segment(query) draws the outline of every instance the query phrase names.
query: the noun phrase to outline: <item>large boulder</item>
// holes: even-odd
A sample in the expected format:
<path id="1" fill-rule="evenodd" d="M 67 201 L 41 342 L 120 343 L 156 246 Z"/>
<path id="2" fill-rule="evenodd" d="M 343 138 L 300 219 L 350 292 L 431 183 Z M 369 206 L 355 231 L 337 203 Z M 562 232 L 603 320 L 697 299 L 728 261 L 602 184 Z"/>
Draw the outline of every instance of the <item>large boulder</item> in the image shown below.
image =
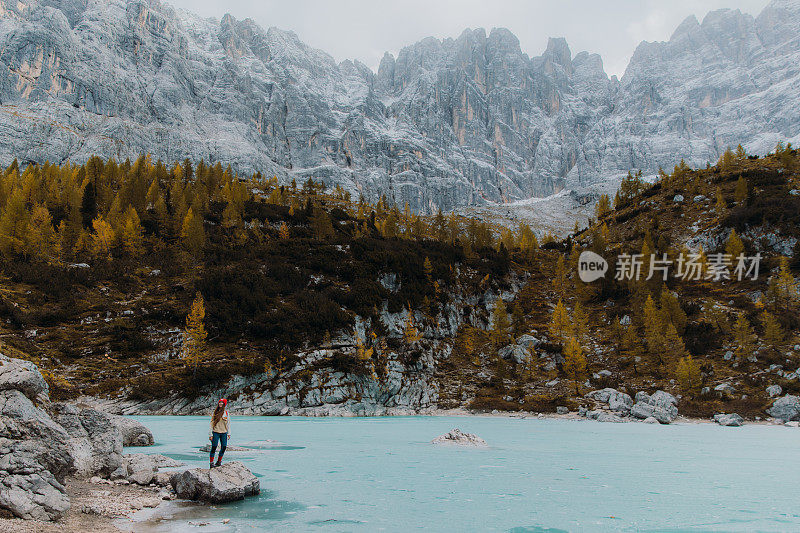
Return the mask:
<path id="1" fill-rule="evenodd" d="M 45 380 L 34 363 L 18 359 L 13 359 L 0 354 L 0 391 L 9 390 L 15 390 L 20 392 L 33 401 L 38 403 L 49 401 L 49 388 Z"/>
<path id="2" fill-rule="evenodd" d="M 69 434 L 51 419 L 47 412 L 34 405 L 30 398 L 22 391 L 7 389 L 0 392 L 0 508 L 8 510 L 17 517 L 26 519 L 53 520 L 60 519 L 69 508 L 69 501 L 64 485 L 64 477 L 74 470 L 74 462 L 68 446 Z M 26 389 L 28 393 L 36 397 L 41 395 Z"/>
<path id="3" fill-rule="evenodd" d="M 462 432 L 460 429 L 456 428 L 445 434 L 439 436 L 433 439 L 431 443 L 438 444 L 451 444 L 463 446 L 486 447 L 487 445 L 486 441 L 476 435 Z"/>
<path id="4" fill-rule="evenodd" d="M 714 421 L 723 426 L 737 427 L 742 425 L 744 421 L 743 417 L 742 417 L 736 413 L 730 414 L 718 414 L 714 415 Z"/>
<path id="5" fill-rule="evenodd" d="M 602 403 L 608 404 L 609 408 L 613 411 L 624 414 L 628 414 L 634 404 L 633 399 L 627 394 L 612 388 L 606 388 L 604 389 L 592 391 L 584 396 Z"/>
<path id="6" fill-rule="evenodd" d="M 260 491 L 260 485 L 258 479 L 242 463 L 234 461 L 212 469 L 196 468 L 174 473 L 170 479 L 173 489 L 179 498 L 202 501 L 213 503 L 221 503 L 243 499 L 248 496 L 257 495 Z"/>
<path id="7" fill-rule="evenodd" d="M 767 411 L 772 417 L 787 421 L 791 421 L 800 420 L 800 398 L 793 395 L 786 395 L 777 399 Z"/>
<path id="8" fill-rule="evenodd" d="M 523 364 L 530 358 L 530 353 L 528 349 L 520 345 L 512 344 L 499 349 L 498 354 L 502 359 L 512 361 L 518 364 Z"/>
<path id="9" fill-rule="evenodd" d="M 70 452 L 73 457 L 77 476 L 90 477 L 96 475 L 107 476 L 119 468 L 122 463 L 122 434 L 112 420 L 111 416 L 103 412 L 88 408 L 81 409 L 69 404 L 60 403 L 52 405 L 51 410 L 54 420 L 64 428 L 69 435 Z"/>
<path id="10" fill-rule="evenodd" d="M 672 395 L 664 391 L 660 390 L 651 395 L 641 391 L 636 394 L 636 403 L 630 408 L 630 414 L 635 417 L 641 419 L 646 419 L 652 417 L 656 419 L 663 424 L 669 424 L 678 416 L 677 399 Z"/>
<path id="11" fill-rule="evenodd" d="M 159 478 L 158 474 L 160 468 L 177 468 L 185 464 L 171 458 L 158 454 L 146 454 L 136 453 L 134 454 L 125 454 L 123 457 L 122 476 L 130 482 L 141 485 L 149 485 Z"/>
<path id="12" fill-rule="evenodd" d="M 109 415 L 113 424 L 118 428 L 122 435 L 123 446 L 150 446 L 154 444 L 154 439 L 152 434 L 149 429 L 142 424 L 132 419 L 123 416 L 115 415 Z"/>
<path id="13" fill-rule="evenodd" d="M 595 419 L 599 422 L 620 423 L 626 422 L 626 420 L 617 415 L 607 412 L 600 412 Z"/>

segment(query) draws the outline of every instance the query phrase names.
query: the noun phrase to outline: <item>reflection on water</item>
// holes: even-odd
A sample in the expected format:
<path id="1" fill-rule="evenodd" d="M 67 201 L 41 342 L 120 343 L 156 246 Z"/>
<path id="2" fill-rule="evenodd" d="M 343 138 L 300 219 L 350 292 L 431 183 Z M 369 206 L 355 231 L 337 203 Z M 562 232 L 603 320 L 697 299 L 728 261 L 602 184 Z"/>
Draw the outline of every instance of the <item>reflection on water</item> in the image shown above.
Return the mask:
<path id="1" fill-rule="evenodd" d="M 405 531 L 416 529 L 439 531 L 496 531 L 522 533 L 625 530 L 630 531 L 775 531 L 800 530 L 794 491 L 780 489 L 795 486 L 797 471 L 793 467 L 800 438 L 798 429 L 753 425 L 730 429 L 708 424 L 683 424 L 655 427 L 645 424 L 605 424 L 583 421 L 489 418 L 418 417 L 329 419 L 278 417 L 233 417 L 232 432 L 245 451 L 226 453 L 226 459 L 243 461 L 260 479 L 262 491 L 259 497 L 224 505 L 171 505 L 159 508 L 151 518 L 132 527 L 136 531 L 192 531 L 215 532 L 272 531 Z M 207 440 L 208 420 L 204 417 L 139 417 L 153 432 L 159 444 L 145 451 L 161 453 L 195 466 L 206 466 L 207 454 L 198 450 Z M 456 427 L 480 435 L 491 445 L 484 449 L 434 446 L 429 440 Z"/>

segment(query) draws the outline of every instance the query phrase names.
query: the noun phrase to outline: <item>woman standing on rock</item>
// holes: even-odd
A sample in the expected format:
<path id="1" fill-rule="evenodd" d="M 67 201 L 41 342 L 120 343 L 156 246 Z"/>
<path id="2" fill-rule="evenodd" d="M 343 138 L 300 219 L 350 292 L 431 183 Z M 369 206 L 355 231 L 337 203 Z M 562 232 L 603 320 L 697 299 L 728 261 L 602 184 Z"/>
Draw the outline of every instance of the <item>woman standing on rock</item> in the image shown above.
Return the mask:
<path id="1" fill-rule="evenodd" d="M 230 435 L 230 425 L 229 414 L 227 408 L 227 400 L 222 397 L 219 401 L 211 418 L 209 440 L 211 441 L 210 460 L 210 468 L 221 465 L 222 458 L 227 446 L 227 441 Z M 220 451 L 216 463 L 214 461 L 214 457 L 218 442 L 220 445 Z"/>

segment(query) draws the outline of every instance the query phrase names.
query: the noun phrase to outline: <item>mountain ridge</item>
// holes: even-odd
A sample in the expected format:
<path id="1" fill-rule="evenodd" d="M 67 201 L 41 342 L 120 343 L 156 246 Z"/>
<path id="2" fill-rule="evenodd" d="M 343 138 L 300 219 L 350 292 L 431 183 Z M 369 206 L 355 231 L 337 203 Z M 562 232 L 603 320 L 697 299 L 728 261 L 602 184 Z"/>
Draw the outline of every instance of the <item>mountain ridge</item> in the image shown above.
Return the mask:
<path id="1" fill-rule="evenodd" d="M 621 79 L 606 75 L 600 55 L 581 52 L 573 56 L 564 38 L 551 38 L 541 56 L 528 57 L 513 34 L 505 28 L 464 30 L 457 38 L 427 38 L 401 49 L 397 56 L 386 53 L 376 73 L 358 61 L 337 62 L 328 54 L 304 44 L 295 34 L 226 15 L 216 22 L 156 1 L 97 0 L 82 2 L 0 2 L 0 62 L 7 70 L 0 78 L 0 108 L 8 120 L 0 126 L 0 158 L 37 162 L 83 161 L 96 154 L 125 160 L 146 151 L 163 160 L 189 159 L 228 163 L 239 172 L 261 172 L 284 180 L 316 178 L 372 199 L 382 195 L 423 212 L 511 202 L 602 183 L 606 177 L 635 168 L 650 174 L 682 157 L 696 167 L 717 159 L 727 146 L 743 143 L 750 153 L 765 153 L 780 140 L 794 140 L 800 132 L 797 95 L 791 89 L 800 74 L 800 8 L 796 1 L 774 0 L 756 17 L 732 10 L 711 11 L 701 23 L 689 16 L 666 42 L 640 43 Z"/>

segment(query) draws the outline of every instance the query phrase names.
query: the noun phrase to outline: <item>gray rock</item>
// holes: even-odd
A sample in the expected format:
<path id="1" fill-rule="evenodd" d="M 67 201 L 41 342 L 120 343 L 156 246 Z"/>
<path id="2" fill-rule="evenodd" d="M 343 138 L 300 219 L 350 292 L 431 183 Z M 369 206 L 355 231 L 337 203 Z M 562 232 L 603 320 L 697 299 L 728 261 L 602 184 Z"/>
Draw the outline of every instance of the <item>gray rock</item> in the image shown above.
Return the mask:
<path id="1" fill-rule="evenodd" d="M 714 387 L 714 391 L 721 395 L 735 394 L 735 388 L 731 384 L 727 383 L 722 383 Z"/>
<path id="2" fill-rule="evenodd" d="M 770 398 L 778 396 L 782 394 L 782 388 L 780 385 L 774 384 L 774 385 L 767 386 L 766 391 Z"/>
<path id="3" fill-rule="evenodd" d="M 673 197 L 673 201 L 677 203 L 683 202 L 684 201 L 684 197 L 682 195 L 678 194 L 677 194 Z"/>
<path id="4" fill-rule="evenodd" d="M 643 423 L 652 424 L 659 424 L 660 422 L 654 417 L 649 417 L 642 420 Z"/>
<path id="5" fill-rule="evenodd" d="M 661 424 L 669 424 L 678 416 L 677 399 L 672 395 L 660 390 L 649 396 L 641 391 L 636 394 L 636 403 L 630 408 L 630 415 L 640 419 L 646 419 L 651 417 L 656 418 Z"/>
<path id="6" fill-rule="evenodd" d="M 16 390 L 21 392 L 34 402 L 39 402 L 48 401 L 49 397 L 49 388 L 43 377 L 34 363 L 18 359 L 13 359 L 0 354 L 0 391 L 9 390 Z"/>
<path id="7" fill-rule="evenodd" d="M 714 415 L 714 419 L 719 425 L 724 426 L 728 426 L 737 427 L 743 424 L 744 420 L 741 416 L 735 413 L 730 414 L 718 414 Z"/>
<path id="8" fill-rule="evenodd" d="M 518 364 L 522 364 L 526 362 L 530 356 L 530 352 L 525 347 L 518 345 L 509 345 L 498 350 L 498 355 L 503 359 L 512 361 Z"/>
<path id="9" fill-rule="evenodd" d="M 212 469 L 196 468 L 174 473 L 171 477 L 171 486 L 179 498 L 215 503 L 222 503 L 244 499 L 246 497 L 260 494 L 260 485 L 258 479 L 241 462 L 233 461 Z"/>
<path id="10" fill-rule="evenodd" d="M 525 348 L 528 349 L 534 348 L 542 342 L 537 338 L 533 336 L 528 334 L 524 334 L 516 340 L 516 344 Z"/>
<path id="11" fill-rule="evenodd" d="M 734 356 L 734 352 L 729 350 L 724 353 L 723 358 L 726 361 L 732 360 Z"/>
<path id="12" fill-rule="evenodd" d="M 767 411 L 772 417 L 780 419 L 784 421 L 793 421 L 800 420 L 800 398 L 793 395 L 786 395 L 777 399 Z"/>
<path id="13" fill-rule="evenodd" d="M 616 423 L 622 423 L 626 421 L 617 415 L 611 413 L 605 412 L 600 412 L 595 419 L 599 422 Z"/>
<path id="14" fill-rule="evenodd" d="M 159 468 L 177 468 L 185 464 L 160 454 L 147 454 L 137 453 L 124 455 L 124 459 L 125 477 L 129 482 L 141 485 L 148 485 L 155 482 L 160 485 L 159 480 L 163 481 L 163 477 L 159 477 Z"/>
<path id="15" fill-rule="evenodd" d="M 647 393 L 643 391 L 638 391 L 635 395 L 634 399 L 636 403 L 640 402 L 649 403 L 650 401 L 650 395 Z"/>
<path id="16" fill-rule="evenodd" d="M 112 422 L 111 415 L 92 409 L 80 409 L 71 405 L 61 403 L 51 406 L 52 418 L 63 427 L 69 435 L 69 444 L 77 475 L 84 477 L 90 477 L 94 475 L 108 476 L 122 465 L 122 436 L 119 430 Z"/>
<path id="17" fill-rule="evenodd" d="M 585 396 L 600 402 L 608 404 L 609 408 L 614 411 L 626 414 L 628 413 L 633 405 L 633 401 L 629 395 L 618 391 L 612 388 L 607 388 L 589 392 Z"/>
<path id="18" fill-rule="evenodd" d="M 58 520 L 69 508 L 69 501 L 64 485 L 64 477 L 75 469 L 68 445 L 69 437 L 65 430 L 55 423 L 45 411 L 35 406 L 26 394 L 18 390 L 7 389 L 0 392 L 0 509 L 5 509 L 21 519 Z M 39 396 L 27 389 L 28 394 Z"/>
<path id="19" fill-rule="evenodd" d="M 557 406 L 556 409 L 557 414 L 564 415 L 569 413 L 569 408 L 564 406 Z"/>
<path id="20" fill-rule="evenodd" d="M 479 447 L 486 447 L 487 445 L 486 441 L 476 435 L 462 432 L 460 429 L 456 428 L 445 434 L 439 436 L 433 439 L 432 443 L 437 444 L 442 444 L 466 446 Z"/>
<path id="21" fill-rule="evenodd" d="M 121 433 L 124 446 L 149 446 L 154 444 L 153 436 L 149 429 L 142 424 L 132 419 L 117 415 L 110 415 L 112 423 L 118 428 Z"/>

